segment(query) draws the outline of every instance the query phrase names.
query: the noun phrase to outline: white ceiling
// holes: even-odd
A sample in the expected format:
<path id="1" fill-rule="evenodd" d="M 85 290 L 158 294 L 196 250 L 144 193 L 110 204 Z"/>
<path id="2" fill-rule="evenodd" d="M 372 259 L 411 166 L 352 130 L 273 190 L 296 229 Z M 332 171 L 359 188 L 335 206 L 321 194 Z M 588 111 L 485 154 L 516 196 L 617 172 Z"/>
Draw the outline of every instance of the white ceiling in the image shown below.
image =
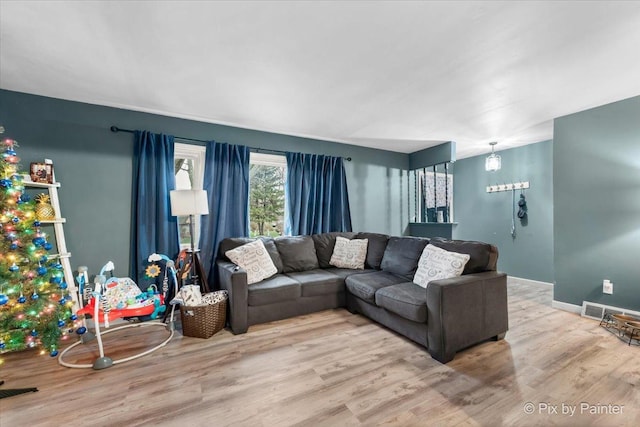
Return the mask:
<path id="1" fill-rule="evenodd" d="M 293 135 L 305 136 L 408 153 L 450 140 L 457 141 L 458 159 L 491 151 L 488 142 L 498 140 L 497 150 L 550 139 L 554 118 L 640 94 L 640 2 L 587 1 L 493 2 L 484 1 L 430 2 L 355 1 L 351 2 L 57 1 L 0 1 L 0 87 L 9 90 Z"/>

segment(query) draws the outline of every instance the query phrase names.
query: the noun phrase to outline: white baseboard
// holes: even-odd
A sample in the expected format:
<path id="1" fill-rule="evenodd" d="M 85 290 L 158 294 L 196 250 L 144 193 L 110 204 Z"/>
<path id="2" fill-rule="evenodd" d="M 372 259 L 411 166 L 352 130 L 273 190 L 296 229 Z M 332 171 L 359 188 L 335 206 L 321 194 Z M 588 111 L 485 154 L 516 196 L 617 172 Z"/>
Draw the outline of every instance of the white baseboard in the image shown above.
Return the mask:
<path id="1" fill-rule="evenodd" d="M 553 288 L 553 283 L 539 281 L 528 279 L 511 276 L 508 276 L 508 284 L 516 284 L 518 283 L 533 286 L 539 287 L 543 287 L 547 289 L 550 287 Z"/>
<path id="2" fill-rule="evenodd" d="M 582 306 L 572 304 L 554 300 L 552 302 L 552 307 L 558 309 L 565 311 L 571 312 L 580 315 L 582 314 Z"/>

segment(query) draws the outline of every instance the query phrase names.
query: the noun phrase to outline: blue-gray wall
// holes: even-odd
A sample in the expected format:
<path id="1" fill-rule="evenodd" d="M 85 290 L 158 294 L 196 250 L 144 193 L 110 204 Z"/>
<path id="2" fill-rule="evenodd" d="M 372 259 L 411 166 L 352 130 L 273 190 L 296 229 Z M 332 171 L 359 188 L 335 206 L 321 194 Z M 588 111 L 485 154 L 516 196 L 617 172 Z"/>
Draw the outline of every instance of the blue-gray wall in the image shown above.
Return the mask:
<path id="1" fill-rule="evenodd" d="M 459 160 L 453 165 L 455 221 L 452 237 L 492 242 L 500 249 L 499 268 L 512 276 L 556 283 L 554 300 L 580 305 L 585 300 L 640 310 L 640 264 L 634 259 L 640 251 L 640 200 L 634 195 L 640 184 L 640 96 L 555 120 L 554 140 L 501 151 L 503 165 L 501 171 L 490 173 L 484 170 L 485 155 Z M 132 173 L 132 135 L 108 131 L 111 125 L 271 149 L 299 151 L 353 157 L 346 165 L 354 229 L 400 235 L 408 229 L 409 206 L 406 172 L 409 166 L 409 155 L 348 145 L 230 127 L 0 90 L 0 122 L 6 129 L 5 136 L 18 140 L 23 169 L 32 161 L 53 160 L 57 179 L 63 184 L 60 193 L 63 215 L 67 218 L 66 235 L 73 266 L 88 265 L 93 273 L 108 260 L 114 260 L 117 274 L 128 272 Z M 526 227 L 517 221 L 517 239 L 511 239 L 511 194 L 507 192 L 487 194 L 485 186 L 516 181 L 530 181 L 532 187 L 526 191 L 529 213 Z M 614 281 L 614 294 L 610 296 L 601 293 L 603 278 Z"/>
<path id="2" fill-rule="evenodd" d="M 456 158 L 456 145 L 454 141 L 450 141 L 409 154 L 409 169 L 412 170 L 420 169 L 439 164 L 451 162 L 455 162 Z"/>
<path id="3" fill-rule="evenodd" d="M 6 128 L 5 136 L 17 140 L 20 145 L 17 150 L 23 170 L 27 170 L 29 163 L 49 158 L 53 160 L 57 180 L 61 182 L 60 197 L 62 214 L 67 220 L 65 231 L 68 248 L 72 254 L 72 266 L 87 265 L 93 275 L 107 260 L 113 260 L 116 266 L 116 274 L 125 274 L 128 270 L 129 255 L 133 153 L 133 135 L 126 133 L 113 133 L 108 130 L 112 124 L 122 128 L 147 130 L 192 138 L 246 145 L 252 147 L 352 157 L 353 162 L 345 162 L 354 231 L 369 231 L 400 235 L 406 229 L 408 221 L 406 170 L 409 164 L 408 155 L 356 146 L 256 131 L 68 101 L 8 91 L 0 90 L 0 124 Z"/>
<path id="4" fill-rule="evenodd" d="M 494 173 L 485 171 L 485 155 L 458 160 L 453 166 L 454 180 L 454 221 L 458 224 L 453 227 L 453 237 L 457 239 L 474 240 L 489 242 L 497 246 L 499 250 L 498 268 L 511 276 L 552 283 L 554 279 L 553 250 L 553 176 L 552 141 L 546 141 L 497 152 L 502 156 L 502 168 Z M 512 215 L 512 191 L 486 193 L 486 186 L 529 180 L 531 188 L 523 191 L 526 197 L 528 210 L 526 225 L 516 217 L 516 238 L 511 237 Z M 516 192 L 516 203 L 519 199 L 519 192 Z"/>
<path id="5" fill-rule="evenodd" d="M 556 119 L 554 123 L 554 154 L 555 255 L 554 259 L 556 278 L 554 300 L 579 305 L 585 300 L 640 311 L 640 196 L 640 96 L 629 99 Z M 603 295 L 602 290 L 602 279 L 610 279 L 614 284 L 614 295 Z"/>

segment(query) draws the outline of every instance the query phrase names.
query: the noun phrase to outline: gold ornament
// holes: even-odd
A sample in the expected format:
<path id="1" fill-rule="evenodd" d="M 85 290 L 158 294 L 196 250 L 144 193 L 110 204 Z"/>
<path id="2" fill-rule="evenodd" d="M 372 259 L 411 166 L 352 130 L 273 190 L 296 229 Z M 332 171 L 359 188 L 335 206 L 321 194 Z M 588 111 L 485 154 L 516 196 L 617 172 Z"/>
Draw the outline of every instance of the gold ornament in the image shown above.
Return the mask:
<path id="1" fill-rule="evenodd" d="M 50 203 L 50 195 L 42 193 L 34 197 L 34 199 L 37 203 L 35 207 L 35 213 L 38 220 L 55 220 L 55 212 L 53 208 Z"/>

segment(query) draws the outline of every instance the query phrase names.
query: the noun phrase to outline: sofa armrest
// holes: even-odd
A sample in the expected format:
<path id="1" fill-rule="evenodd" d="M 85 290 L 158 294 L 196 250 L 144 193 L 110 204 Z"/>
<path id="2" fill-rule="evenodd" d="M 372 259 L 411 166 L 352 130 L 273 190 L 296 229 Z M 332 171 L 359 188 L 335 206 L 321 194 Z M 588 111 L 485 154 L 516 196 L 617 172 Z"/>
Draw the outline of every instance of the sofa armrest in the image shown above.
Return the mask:
<path id="1" fill-rule="evenodd" d="M 432 281 L 427 287 L 427 324 L 428 334 L 427 338 L 429 353 L 437 360 L 445 364 L 454 358 L 456 352 L 469 346 L 494 337 L 501 338 L 508 329 L 507 294 L 507 274 L 495 271 L 482 272 L 484 273 L 469 274 L 454 278 Z"/>
<path id="2" fill-rule="evenodd" d="M 248 302 L 248 294 L 247 275 L 245 270 L 230 262 L 222 261 L 218 260 L 216 263 L 219 275 L 220 285 L 221 289 L 227 290 L 229 299 L 229 322 L 231 329 L 234 334 L 241 334 L 246 332 L 248 328 L 248 316 L 247 312 Z"/>

